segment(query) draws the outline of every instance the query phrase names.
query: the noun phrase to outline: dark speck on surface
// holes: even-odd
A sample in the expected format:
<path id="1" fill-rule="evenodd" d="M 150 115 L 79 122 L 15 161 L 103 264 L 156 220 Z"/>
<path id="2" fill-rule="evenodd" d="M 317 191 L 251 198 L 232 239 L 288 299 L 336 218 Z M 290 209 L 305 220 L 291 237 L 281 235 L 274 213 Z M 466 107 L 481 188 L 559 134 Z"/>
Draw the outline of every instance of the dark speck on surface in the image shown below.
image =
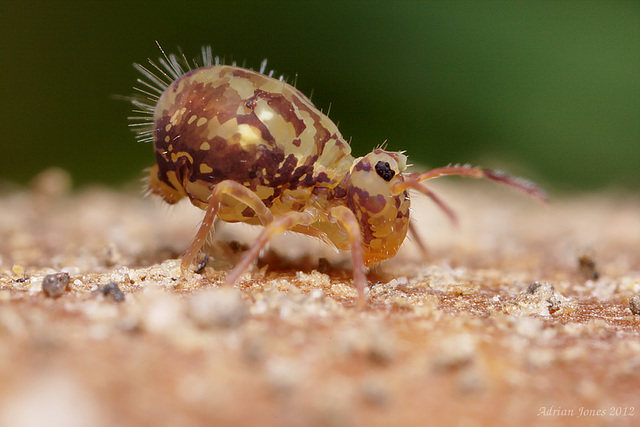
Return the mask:
<path id="1" fill-rule="evenodd" d="M 117 303 L 121 302 L 125 300 L 125 295 L 115 282 L 111 282 L 106 285 L 102 286 L 101 285 L 98 289 L 107 299 L 111 299 L 112 301 Z"/>
<path id="2" fill-rule="evenodd" d="M 640 315 L 640 294 L 637 294 L 630 298 L 629 305 L 629 307 L 631 311 L 634 315 Z"/>

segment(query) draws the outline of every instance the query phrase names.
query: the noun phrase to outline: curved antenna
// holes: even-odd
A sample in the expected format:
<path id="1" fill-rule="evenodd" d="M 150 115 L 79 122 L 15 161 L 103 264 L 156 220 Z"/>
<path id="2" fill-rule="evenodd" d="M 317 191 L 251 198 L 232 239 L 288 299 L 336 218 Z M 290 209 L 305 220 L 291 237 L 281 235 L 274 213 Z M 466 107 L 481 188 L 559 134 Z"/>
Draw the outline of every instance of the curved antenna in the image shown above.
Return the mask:
<path id="1" fill-rule="evenodd" d="M 457 216 L 453 209 L 447 204 L 438 196 L 432 191 L 423 184 L 418 181 L 409 181 L 410 185 L 409 189 L 410 188 L 418 191 L 423 194 L 427 196 L 441 209 L 448 218 L 451 223 L 456 227 L 459 225 Z"/>
<path id="2" fill-rule="evenodd" d="M 485 178 L 513 188 L 526 194 L 531 197 L 546 203 L 548 197 L 545 191 L 533 183 L 521 178 L 511 176 L 501 171 L 496 171 L 473 167 L 470 165 L 455 165 L 430 170 L 420 174 L 416 173 L 406 174 L 403 182 L 397 182 L 391 186 L 391 190 L 392 194 L 398 194 L 408 188 L 414 188 L 420 191 L 417 185 L 422 182 L 427 180 L 444 176 L 450 176 L 455 175 L 476 178 Z"/>

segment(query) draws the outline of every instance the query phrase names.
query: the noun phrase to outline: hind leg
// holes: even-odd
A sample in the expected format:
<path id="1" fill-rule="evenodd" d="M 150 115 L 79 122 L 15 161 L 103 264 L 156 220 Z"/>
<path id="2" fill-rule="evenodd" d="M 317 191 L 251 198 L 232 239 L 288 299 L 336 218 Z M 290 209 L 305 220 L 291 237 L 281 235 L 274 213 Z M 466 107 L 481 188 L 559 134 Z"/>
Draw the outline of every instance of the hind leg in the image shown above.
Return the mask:
<path id="1" fill-rule="evenodd" d="M 232 285 L 246 272 L 257 259 L 261 251 L 273 237 L 298 225 L 310 225 L 316 220 L 316 216 L 309 212 L 288 212 L 276 218 L 267 224 L 241 260 L 227 276 L 225 281 L 225 285 Z"/>
<path id="2" fill-rule="evenodd" d="M 226 180 L 215 185 L 210 196 L 203 220 L 192 242 L 182 258 L 181 264 L 181 268 L 183 275 L 187 274 L 197 254 L 202 247 L 210 231 L 218 213 L 221 201 L 223 196 L 229 196 L 246 205 L 255 211 L 262 223 L 266 225 L 273 221 L 273 216 L 269 210 L 263 202 L 253 191 L 234 181 Z"/>

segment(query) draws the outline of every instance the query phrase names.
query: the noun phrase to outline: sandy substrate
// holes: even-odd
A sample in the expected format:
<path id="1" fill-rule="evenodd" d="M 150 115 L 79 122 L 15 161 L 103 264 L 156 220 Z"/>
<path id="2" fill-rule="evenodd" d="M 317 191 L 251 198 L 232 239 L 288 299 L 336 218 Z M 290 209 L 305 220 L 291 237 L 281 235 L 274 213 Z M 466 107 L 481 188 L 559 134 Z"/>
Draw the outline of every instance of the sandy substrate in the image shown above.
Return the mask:
<path id="1" fill-rule="evenodd" d="M 186 203 L 170 208 L 132 192 L 93 187 L 69 193 L 65 175 L 51 170 L 37 178 L 29 189 L 6 189 L 0 197 L 0 426 L 111 426 L 244 425 L 248 426 L 599 425 L 640 425 L 640 296 L 640 199 L 637 195 L 604 193 L 554 197 L 546 206 L 494 185 L 470 181 L 438 182 L 431 186 L 458 211 L 460 226 L 454 229 L 427 199 L 414 199 L 414 219 L 431 252 L 427 261 L 409 240 L 397 257 L 370 271 L 369 307 L 356 309 L 349 257 L 306 237 L 284 236 L 273 243 L 252 272 L 232 289 L 218 285 L 257 230 L 243 225 L 224 225 L 207 251 L 213 255 L 203 272 L 186 279 L 180 275 L 179 257 L 194 234 L 203 212 Z M 44 278 L 64 271 L 66 275 Z"/>

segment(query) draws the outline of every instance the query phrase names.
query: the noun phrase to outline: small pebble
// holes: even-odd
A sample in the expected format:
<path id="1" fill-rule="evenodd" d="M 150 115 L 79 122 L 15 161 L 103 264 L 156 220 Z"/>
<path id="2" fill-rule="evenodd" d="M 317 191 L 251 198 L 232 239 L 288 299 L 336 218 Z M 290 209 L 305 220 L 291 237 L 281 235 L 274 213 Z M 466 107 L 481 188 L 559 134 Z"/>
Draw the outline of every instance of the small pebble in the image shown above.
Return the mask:
<path id="1" fill-rule="evenodd" d="M 70 281 L 70 277 L 68 273 L 64 272 L 62 273 L 50 274 L 44 277 L 42 283 L 42 289 L 46 296 L 51 298 L 55 298 L 61 296 L 65 292 Z"/>
<path id="2" fill-rule="evenodd" d="M 629 307 L 632 313 L 636 315 L 640 315 L 640 294 L 637 294 L 630 298 L 629 305 Z"/>
<path id="3" fill-rule="evenodd" d="M 115 282 L 111 282 L 106 285 L 101 286 L 97 289 L 105 296 L 105 298 L 117 303 L 121 302 L 125 300 L 125 295 Z"/>
<path id="4" fill-rule="evenodd" d="M 578 264 L 580 273 L 588 280 L 597 280 L 599 277 L 599 273 L 596 268 L 595 260 L 592 252 L 588 251 L 578 256 Z"/>
<path id="5" fill-rule="evenodd" d="M 13 272 L 15 276 L 24 276 L 24 268 L 21 266 L 16 264 L 12 266 L 12 272 Z"/>
<path id="6" fill-rule="evenodd" d="M 535 282 L 530 284 L 528 287 L 526 292 L 529 294 L 543 293 L 547 293 L 552 294 L 554 291 L 554 286 L 551 284 L 544 282 L 539 282 Z"/>
<path id="7" fill-rule="evenodd" d="M 514 302 L 505 304 L 505 308 L 509 314 L 548 316 L 562 313 L 572 309 L 570 308 L 574 305 L 570 300 L 555 292 L 555 288 L 552 284 L 545 282 L 534 282 L 529 285 L 525 291 L 517 296 Z"/>
<path id="8" fill-rule="evenodd" d="M 197 274 L 201 274 L 204 270 L 207 265 L 209 259 L 208 256 L 205 256 L 203 260 L 199 263 L 195 270 L 196 275 Z"/>
<path id="9" fill-rule="evenodd" d="M 232 288 L 221 288 L 206 291 L 195 294 L 189 300 L 189 315 L 194 322 L 201 327 L 205 328 L 212 327 L 232 327 L 240 325 L 245 319 L 248 311 L 246 305 L 238 291 Z"/>
<path id="10" fill-rule="evenodd" d="M 440 342 L 439 351 L 434 359 L 432 363 L 433 368 L 439 371 L 445 371 L 465 366 L 471 365 L 477 356 L 477 346 L 475 338 L 471 334 L 462 333 L 448 336 Z"/>
<path id="11" fill-rule="evenodd" d="M 331 272 L 331 264 L 327 258 L 321 257 L 318 261 L 318 272 L 325 274 Z"/>
<path id="12" fill-rule="evenodd" d="M 373 406 L 381 407 L 388 403 L 390 399 L 390 394 L 387 385 L 383 380 L 368 378 L 363 381 L 359 388 L 360 393 L 365 402 Z"/>
<path id="13" fill-rule="evenodd" d="M 39 173 L 29 184 L 36 195 L 54 198 L 59 198 L 66 195 L 71 191 L 72 185 L 72 179 L 70 174 L 61 168 L 51 167 Z"/>

